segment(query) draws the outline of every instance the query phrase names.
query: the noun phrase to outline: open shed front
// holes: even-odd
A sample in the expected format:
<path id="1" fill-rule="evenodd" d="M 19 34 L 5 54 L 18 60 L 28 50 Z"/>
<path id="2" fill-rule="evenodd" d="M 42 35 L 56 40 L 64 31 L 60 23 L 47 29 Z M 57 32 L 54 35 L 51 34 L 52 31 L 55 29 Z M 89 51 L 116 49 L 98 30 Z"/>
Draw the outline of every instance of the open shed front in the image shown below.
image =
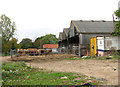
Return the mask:
<path id="1" fill-rule="evenodd" d="M 120 37 L 115 37 L 111 36 L 107 37 L 109 36 L 104 37 L 102 36 L 100 37 L 94 37 L 90 39 L 90 43 L 91 53 L 92 56 L 104 56 L 110 54 L 111 52 L 120 51 L 120 44 L 119 46 L 120 42 Z"/>

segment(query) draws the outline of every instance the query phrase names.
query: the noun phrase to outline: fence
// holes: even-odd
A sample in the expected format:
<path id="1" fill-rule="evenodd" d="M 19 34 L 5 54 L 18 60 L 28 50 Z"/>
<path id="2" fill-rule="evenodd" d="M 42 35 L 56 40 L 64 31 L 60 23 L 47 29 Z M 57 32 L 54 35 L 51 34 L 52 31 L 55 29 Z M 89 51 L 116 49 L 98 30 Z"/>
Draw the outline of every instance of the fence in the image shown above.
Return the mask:
<path id="1" fill-rule="evenodd" d="M 10 53 L 11 58 L 15 58 L 17 55 L 17 50 L 12 50 L 11 48 Z"/>
<path id="2" fill-rule="evenodd" d="M 73 54 L 75 55 L 79 55 L 79 46 L 73 46 Z"/>
<path id="3" fill-rule="evenodd" d="M 69 49 L 66 47 L 58 48 L 58 52 L 55 53 L 50 51 L 51 50 L 40 50 L 39 52 L 37 51 L 29 51 L 29 52 L 25 50 L 18 51 L 16 50 L 12 50 L 11 48 L 10 53 L 11 58 L 14 58 L 20 56 L 35 56 L 42 55 L 55 54 L 73 54 L 78 56 L 79 54 L 79 46 L 74 46 L 70 49 Z"/>
<path id="4" fill-rule="evenodd" d="M 57 50 L 47 49 L 18 49 L 17 54 L 17 56 L 36 56 L 43 55 L 54 54 L 58 54 L 58 48 Z M 11 51 L 13 56 L 14 52 L 14 51 Z M 16 55 L 16 52 L 15 53 Z"/>
<path id="5" fill-rule="evenodd" d="M 67 54 L 65 53 L 70 54 L 79 55 L 79 46 L 74 46 L 70 49 L 69 47 L 69 49 L 66 47 L 59 48 L 59 52 L 58 50 L 59 54 L 61 53 L 62 54 Z"/>

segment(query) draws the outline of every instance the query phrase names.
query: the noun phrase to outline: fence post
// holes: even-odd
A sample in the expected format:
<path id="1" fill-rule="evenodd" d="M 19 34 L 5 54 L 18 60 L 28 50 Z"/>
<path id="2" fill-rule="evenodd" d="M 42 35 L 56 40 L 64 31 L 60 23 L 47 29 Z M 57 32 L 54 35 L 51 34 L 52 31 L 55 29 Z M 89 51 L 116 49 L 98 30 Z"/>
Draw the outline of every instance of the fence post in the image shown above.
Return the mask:
<path id="1" fill-rule="evenodd" d="M 12 57 L 12 48 L 10 51 L 11 59 Z"/>

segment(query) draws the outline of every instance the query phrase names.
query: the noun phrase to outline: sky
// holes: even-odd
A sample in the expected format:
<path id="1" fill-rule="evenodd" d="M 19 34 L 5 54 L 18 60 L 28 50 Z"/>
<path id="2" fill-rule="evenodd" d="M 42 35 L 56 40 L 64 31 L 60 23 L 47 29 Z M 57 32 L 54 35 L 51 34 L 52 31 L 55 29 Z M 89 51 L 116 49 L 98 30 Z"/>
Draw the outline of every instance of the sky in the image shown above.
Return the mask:
<path id="1" fill-rule="evenodd" d="M 10 18 L 13 23 L 13 20 L 16 24 L 16 26 L 17 28 L 15 37 L 18 39 L 18 43 L 19 42 L 24 38 L 29 38 L 33 40 L 33 41 L 38 37 L 48 34 L 53 34 L 57 36 L 57 37 L 59 36 L 59 32 L 63 32 L 63 28 L 69 28 L 71 20 L 105 20 L 112 21 L 112 15 L 114 12 L 114 11 L 118 9 L 118 4 L 119 0 L 1 0 L 0 3 L 0 17 L 3 13 L 4 14 Z"/>

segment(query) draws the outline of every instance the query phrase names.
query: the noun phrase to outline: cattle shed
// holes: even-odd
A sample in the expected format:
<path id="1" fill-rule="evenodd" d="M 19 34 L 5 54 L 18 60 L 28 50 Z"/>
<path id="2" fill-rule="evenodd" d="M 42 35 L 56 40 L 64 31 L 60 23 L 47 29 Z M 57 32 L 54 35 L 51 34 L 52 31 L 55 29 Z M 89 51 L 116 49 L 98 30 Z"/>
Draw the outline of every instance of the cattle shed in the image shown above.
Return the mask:
<path id="1" fill-rule="evenodd" d="M 77 55 L 81 57 L 81 56 L 85 56 L 87 53 L 87 49 L 90 53 L 90 38 L 97 36 L 112 36 L 112 33 L 114 33 L 114 22 L 112 21 L 108 21 L 100 20 L 102 21 L 98 20 L 100 21 L 94 20 L 72 20 L 70 24 L 70 27 L 68 28 L 64 28 L 62 33 L 61 31 L 59 34 L 59 45 L 60 53 L 68 53 L 72 54 L 70 53 Z"/>

